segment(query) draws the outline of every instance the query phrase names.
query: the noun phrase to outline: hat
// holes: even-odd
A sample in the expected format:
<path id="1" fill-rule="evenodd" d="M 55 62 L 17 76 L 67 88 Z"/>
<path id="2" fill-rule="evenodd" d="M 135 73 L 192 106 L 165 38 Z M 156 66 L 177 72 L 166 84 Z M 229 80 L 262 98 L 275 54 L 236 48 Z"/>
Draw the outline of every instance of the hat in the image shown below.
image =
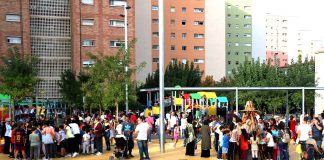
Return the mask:
<path id="1" fill-rule="evenodd" d="M 10 122 L 12 120 L 10 118 L 6 118 L 5 120 L 6 122 Z"/>

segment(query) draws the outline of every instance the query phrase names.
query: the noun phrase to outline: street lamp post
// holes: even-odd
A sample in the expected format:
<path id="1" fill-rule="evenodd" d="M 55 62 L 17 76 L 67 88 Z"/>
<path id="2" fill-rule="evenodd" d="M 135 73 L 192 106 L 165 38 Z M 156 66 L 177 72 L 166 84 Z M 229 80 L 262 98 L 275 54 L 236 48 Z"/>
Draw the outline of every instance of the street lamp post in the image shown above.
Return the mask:
<path id="1" fill-rule="evenodd" d="M 126 11 L 132 7 L 127 6 L 127 2 L 126 0 L 124 7 L 124 15 L 120 15 L 124 17 L 124 28 L 125 34 L 124 32 L 125 38 L 125 43 L 124 41 L 125 47 L 125 55 L 127 54 L 128 50 L 128 11 Z M 128 63 L 126 63 L 125 66 L 126 79 L 125 90 L 125 103 L 126 113 L 127 115 L 129 110 L 128 99 L 128 86 L 127 79 L 128 67 Z"/>

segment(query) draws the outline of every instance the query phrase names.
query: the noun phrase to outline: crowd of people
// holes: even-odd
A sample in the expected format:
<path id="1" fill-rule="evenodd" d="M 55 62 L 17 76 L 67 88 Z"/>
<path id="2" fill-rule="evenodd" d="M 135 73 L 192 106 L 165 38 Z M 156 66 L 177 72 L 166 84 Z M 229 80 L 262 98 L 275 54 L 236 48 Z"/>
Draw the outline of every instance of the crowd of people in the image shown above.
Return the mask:
<path id="1" fill-rule="evenodd" d="M 201 157 L 211 157 L 211 150 L 215 152 L 218 159 L 240 159 L 244 160 L 249 159 L 272 159 L 289 160 L 289 144 L 296 144 L 296 150 L 302 159 L 318 159 L 322 157 L 322 147 L 324 114 L 313 116 L 313 117 L 306 115 L 302 118 L 300 124 L 293 115 L 287 122 L 284 117 L 276 116 L 269 118 L 264 115 L 251 112 L 245 113 L 242 116 L 238 113 L 233 113 L 226 116 L 210 116 L 203 114 L 197 117 L 194 112 L 179 112 L 173 111 L 166 113 L 164 123 L 167 135 L 172 139 L 174 148 L 181 147 L 186 147 L 185 155 L 194 156 L 199 143 L 201 146 Z M 8 154 L 10 158 L 21 159 L 38 159 L 41 157 L 48 159 L 63 157 L 76 157 L 82 154 L 94 154 L 100 156 L 103 152 L 103 146 L 106 146 L 106 151 L 113 152 L 112 146 L 116 143 L 115 138 L 122 135 L 127 141 L 124 155 L 125 159 L 134 157 L 132 151 L 136 141 L 139 152 L 140 159 L 150 159 L 148 146 L 152 139 L 152 135 L 160 135 L 160 126 L 159 117 L 151 114 L 150 111 L 144 118 L 144 113 L 134 113 L 130 110 L 128 114 L 121 113 L 116 116 L 112 112 L 97 114 L 91 114 L 84 112 L 74 112 L 72 115 L 65 118 L 64 123 L 58 125 L 58 121 L 48 120 L 41 115 L 37 120 L 32 118 L 29 122 L 22 121 L 12 122 L 9 118 L 1 124 L 1 138 L 5 139 L 4 150 L 4 154 Z M 183 144 L 177 147 L 178 139 L 183 138 Z"/>

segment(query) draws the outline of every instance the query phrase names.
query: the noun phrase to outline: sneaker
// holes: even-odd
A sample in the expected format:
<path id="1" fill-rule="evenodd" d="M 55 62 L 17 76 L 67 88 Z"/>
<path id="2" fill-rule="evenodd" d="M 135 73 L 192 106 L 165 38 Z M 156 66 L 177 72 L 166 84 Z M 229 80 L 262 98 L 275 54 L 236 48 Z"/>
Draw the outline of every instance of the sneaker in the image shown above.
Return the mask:
<path id="1" fill-rule="evenodd" d="M 99 156 L 103 154 L 101 152 L 96 152 L 98 153 L 95 155 Z"/>
<path id="2" fill-rule="evenodd" d="M 66 158 L 71 157 L 71 154 L 68 154 L 65 156 Z"/>
<path id="3" fill-rule="evenodd" d="M 76 151 L 75 154 L 74 152 L 72 156 L 73 158 L 77 156 L 77 155 Z"/>

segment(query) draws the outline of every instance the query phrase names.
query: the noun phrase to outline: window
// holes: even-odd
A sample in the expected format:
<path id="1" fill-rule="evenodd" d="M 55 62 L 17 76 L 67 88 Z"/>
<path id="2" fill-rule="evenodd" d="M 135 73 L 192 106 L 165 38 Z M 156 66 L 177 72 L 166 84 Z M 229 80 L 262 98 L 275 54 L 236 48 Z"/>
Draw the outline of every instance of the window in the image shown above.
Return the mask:
<path id="1" fill-rule="evenodd" d="M 227 5 L 227 8 L 230 9 L 231 9 L 231 5 Z"/>
<path id="2" fill-rule="evenodd" d="M 185 64 L 187 63 L 187 60 L 186 59 L 182 59 L 182 63 Z"/>
<path id="3" fill-rule="evenodd" d="M 287 36 L 287 33 L 282 33 L 282 36 Z"/>
<path id="4" fill-rule="evenodd" d="M 159 45 L 152 45 L 152 49 L 155 50 L 159 50 Z"/>
<path id="5" fill-rule="evenodd" d="M 171 61 L 172 64 L 175 64 L 177 60 L 174 58 L 172 58 Z"/>
<path id="6" fill-rule="evenodd" d="M 110 26 L 115 27 L 124 27 L 125 26 L 125 22 L 121 20 L 110 20 Z"/>
<path id="7" fill-rule="evenodd" d="M 126 0 L 109 0 L 110 2 L 110 6 L 125 6 L 126 4 Z"/>
<path id="8" fill-rule="evenodd" d="M 171 45 L 170 50 L 173 51 L 175 50 L 175 46 L 173 45 Z"/>
<path id="9" fill-rule="evenodd" d="M 182 7 L 182 13 L 186 13 L 186 7 Z"/>
<path id="10" fill-rule="evenodd" d="M 236 61 L 236 65 L 239 65 L 239 61 Z"/>
<path id="11" fill-rule="evenodd" d="M 231 42 L 228 42 L 227 45 L 229 48 L 231 46 Z"/>
<path id="12" fill-rule="evenodd" d="M 113 40 L 115 41 L 110 41 L 110 47 L 121 47 L 124 42 L 125 41 L 121 41 Z"/>
<path id="13" fill-rule="evenodd" d="M 203 51 L 204 50 L 204 46 L 194 46 L 194 50 L 197 51 Z"/>
<path id="14" fill-rule="evenodd" d="M 204 11 L 204 9 L 202 8 L 194 8 L 194 12 L 197 13 L 203 13 Z"/>
<path id="15" fill-rule="evenodd" d="M 82 19 L 82 25 L 89 26 L 94 25 L 94 19 Z"/>
<path id="16" fill-rule="evenodd" d="M 250 43 L 245 43 L 244 46 L 252 46 L 252 44 Z"/>
<path id="17" fill-rule="evenodd" d="M 182 39 L 186 39 L 187 33 L 182 33 Z"/>
<path id="18" fill-rule="evenodd" d="M 281 22 L 286 23 L 287 23 L 288 20 L 284 20 Z"/>
<path id="19" fill-rule="evenodd" d="M 172 6 L 171 5 L 170 12 L 175 12 L 175 8 L 176 7 Z"/>
<path id="20" fill-rule="evenodd" d="M 159 32 L 154 32 L 152 33 L 153 37 L 158 37 L 159 36 Z"/>
<path id="21" fill-rule="evenodd" d="M 227 52 L 228 55 L 232 54 L 230 53 L 232 52 Z"/>
<path id="22" fill-rule="evenodd" d="M 287 30 L 287 27 L 282 27 L 283 30 Z"/>
<path id="23" fill-rule="evenodd" d="M 229 37 L 231 37 L 231 33 L 227 33 L 227 37 L 231 38 Z"/>
<path id="24" fill-rule="evenodd" d="M 252 25 L 251 27 L 251 24 L 244 24 L 244 28 L 249 29 L 251 29 Z"/>
<path id="25" fill-rule="evenodd" d="M 245 55 L 251 55 L 251 52 L 244 52 Z"/>
<path id="26" fill-rule="evenodd" d="M 235 43 L 235 46 L 239 46 L 239 43 Z"/>
<path id="27" fill-rule="evenodd" d="M 239 15 L 235 15 L 235 18 L 238 19 L 239 17 Z"/>
<path id="28" fill-rule="evenodd" d="M 244 18 L 247 19 L 251 19 L 252 18 L 251 15 L 244 15 Z"/>
<path id="29" fill-rule="evenodd" d="M 152 23 L 154 24 L 158 24 L 159 23 L 158 19 L 152 19 Z"/>
<path id="30" fill-rule="evenodd" d="M 182 20 L 182 26 L 185 26 L 186 24 L 186 20 Z"/>
<path id="31" fill-rule="evenodd" d="M 93 0 L 82 0 L 82 2 L 81 0 L 82 4 L 93 5 Z"/>
<path id="32" fill-rule="evenodd" d="M 235 37 L 238 38 L 239 38 L 239 34 L 235 34 Z"/>
<path id="33" fill-rule="evenodd" d="M 157 11 L 158 10 L 158 6 L 152 6 L 152 10 Z"/>
<path id="34" fill-rule="evenodd" d="M 173 20 L 170 20 L 170 24 L 173 25 L 175 24 L 175 20 L 171 19 Z"/>
<path id="35" fill-rule="evenodd" d="M 204 63 L 204 60 L 202 59 L 194 59 L 194 63 L 196 64 L 200 64 Z"/>
<path id="36" fill-rule="evenodd" d="M 231 61 L 228 61 L 228 65 L 232 64 L 231 63 Z"/>
<path id="37" fill-rule="evenodd" d="M 231 18 L 231 14 L 229 14 L 228 13 L 227 18 Z"/>
<path id="38" fill-rule="evenodd" d="M 188 46 L 182 46 L 182 51 L 186 51 L 187 47 Z"/>
<path id="39" fill-rule="evenodd" d="M 229 27 L 227 28 L 231 28 L 231 24 L 226 25 Z"/>
<path id="40" fill-rule="evenodd" d="M 244 10 L 250 11 L 251 10 L 251 6 L 244 6 Z"/>
<path id="41" fill-rule="evenodd" d="M 91 67 L 95 64 L 94 61 L 89 60 L 86 60 L 82 61 L 83 68 L 84 67 Z"/>
<path id="42" fill-rule="evenodd" d="M 94 40 L 83 40 L 82 42 L 82 46 L 94 46 Z"/>
<path id="43" fill-rule="evenodd" d="M 203 26 L 204 25 L 204 21 L 194 21 L 194 25 L 197 26 Z"/>
<path id="44" fill-rule="evenodd" d="M 21 37 L 7 37 L 7 42 L 10 44 L 21 44 Z"/>
<path id="45" fill-rule="evenodd" d="M 171 37 L 170 35 L 171 38 L 175 38 L 175 33 L 171 33 Z"/>
<path id="46" fill-rule="evenodd" d="M 252 35 L 248 33 L 247 33 L 243 35 L 245 36 L 244 37 L 248 38 L 252 37 Z"/>
<path id="47" fill-rule="evenodd" d="M 9 22 L 20 22 L 20 15 L 6 15 L 6 21 Z"/>
<path id="48" fill-rule="evenodd" d="M 194 33 L 194 38 L 204 38 L 204 34 L 202 34 Z"/>
<path id="49" fill-rule="evenodd" d="M 153 63 L 159 63 L 159 58 L 154 58 L 152 59 Z"/>
<path id="50" fill-rule="evenodd" d="M 237 24 L 235 24 L 235 28 L 238 29 L 239 27 L 239 25 Z"/>
<path id="51" fill-rule="evenodd" d="M 239 55 L 239 52 L 235 52 L 235 55 Z"/>

